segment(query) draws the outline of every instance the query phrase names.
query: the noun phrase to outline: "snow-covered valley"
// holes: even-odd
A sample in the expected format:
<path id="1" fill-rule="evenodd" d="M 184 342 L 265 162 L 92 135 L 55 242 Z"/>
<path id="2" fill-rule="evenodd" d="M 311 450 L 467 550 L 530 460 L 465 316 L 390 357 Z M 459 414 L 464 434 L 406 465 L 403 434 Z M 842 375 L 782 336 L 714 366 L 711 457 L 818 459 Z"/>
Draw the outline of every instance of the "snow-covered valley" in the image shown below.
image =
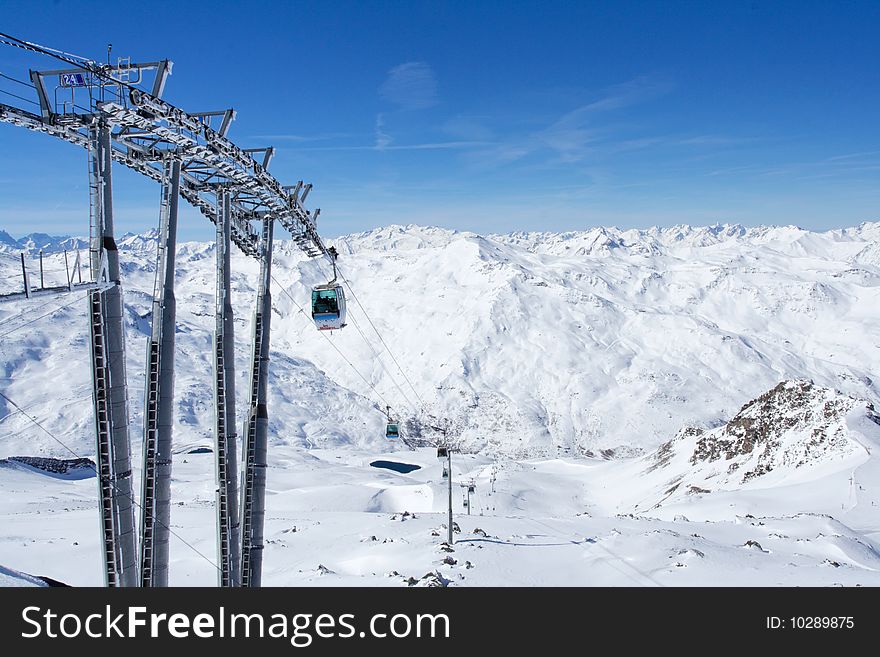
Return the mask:
<path id="1" fill-rule="evenodd" d="M 349 302 L 350 326 L 325 338 L 299 309 L 308 303 L 308 288 L 329 278 L 326 265 L 304 259 L 293 244 L 278 245 L 274 266 L 265 584 L 642 585 L 880 585 L 880 431 L 876 374 L 880 369 L 880 223 L 817 234 L 792 227 L 721 226 L 484 236 L 416 226 L 392 226 L 335 240 L 342 272 L 358 298 Z M 64 298 L 0 304 L 2 391 L 48 432 L 0 399 L 0 457 L 72 457 L 49 433 L 84 458 L 94 456 L 84 298 Z M 173 529 L 189 546 L 172 536 L 172 585 L 213 584 L 215 575 L 212 431 L 211 336 L 214 320 L 214 245 L 188 242 L 178 249 L 178 307 Z M 101 583 L 94 477 L 62 476 L 10 459 L 0 465 L 0 583 L 22 581 L 16 570 L 79 585 Z M 120 239 L 125 299 L 131 422 L 136 467 L 142 410 L 143 368 L 155 263 L 155 238 L 145 235 Z M 384 404 L 400 416 L 405 436 L 432 441 L 430 426 L 444 417 L 462 453 L 454 461 L 457 533 L 454 553 L 441 550 L 447 490 L 432 448 L 409 449 L 384 438 Z M 19 252 L 45 250 L 45 270 L 63 278 L 62 249 L 76 244 L 38 235 L 20 242 L 1 234 L 0 293 L 21 288 Z M 246 390 L 249 330 L 257 263 L 234 255 L 238 391 Z M 422 466 L 406 475 L 370 466 L 379 459 Z M 458 483 L 472 480 L 477 487 L 468 517 Z"/>

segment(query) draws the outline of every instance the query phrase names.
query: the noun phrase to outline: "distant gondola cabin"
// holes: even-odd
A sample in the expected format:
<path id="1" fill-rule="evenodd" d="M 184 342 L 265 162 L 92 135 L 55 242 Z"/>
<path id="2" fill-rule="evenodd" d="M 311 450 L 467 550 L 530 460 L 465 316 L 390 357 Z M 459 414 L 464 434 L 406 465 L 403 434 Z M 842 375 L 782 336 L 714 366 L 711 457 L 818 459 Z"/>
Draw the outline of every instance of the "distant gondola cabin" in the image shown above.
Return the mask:
<path id="1" fill-rule="evenodd" d="M 391 439 L 395 439 L 399 438 L 399 427 L 397 423 L 388 423 L 386 426 L 386 438 Z"/>

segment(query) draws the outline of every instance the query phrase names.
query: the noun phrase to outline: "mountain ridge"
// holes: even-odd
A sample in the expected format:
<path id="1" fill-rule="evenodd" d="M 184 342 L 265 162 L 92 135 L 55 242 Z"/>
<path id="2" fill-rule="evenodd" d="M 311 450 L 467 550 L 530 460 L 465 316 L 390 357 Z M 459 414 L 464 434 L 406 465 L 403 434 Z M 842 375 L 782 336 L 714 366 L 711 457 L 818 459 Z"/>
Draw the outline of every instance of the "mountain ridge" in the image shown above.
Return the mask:
<path id="1" fill-rule="evenodd" d="M 309 288 L 330 278 L 328 264 L 308 259 L 289 241 L 277 242 L 273 287 L 273 387 L 270 400 L 277 439 L 312 444 L 375 444 L 386 402 L 414 431 L 444 417 L 462 449 L 523 457 L 578 453 L 632 456 L 654 450 L 686 424 L 711 429 L 733 417 L 741 405 L 784 380 L 804 378 L 877 402 L 880 392 L 871 373 L 880 369 L 880 320 L 872 310 L 880 292 L 880 269 L 863 256 L 877 246 L 880 223 L 816 233 L 792 227 L 676 227 L 635 232 L 606 228 L 564 233 L 494 236 L 410 224 L 389 226 L 332 240 L 340 252 L 340 267 L 369 316 L 351 298 L 352 325 L 331 337 L 319 335 L 301 309 L 308 304 Z M 187 444 L 206 443 L 210 435 L 209 347 L 213 313 L 213 242 L 183 242 L 178 249 L 178 296 L 180 440 Z M 71 328 L 60 333 L 53 324 L 40 324 L 40 331 L 11 334 L 4 359 L 7 375 L 63 376 L 88 390 L 85 373 L 65 370 L 61 355 L 86 343 L 83 308 L 76 306 L 56 315 Z M 155 266 L 156 232 L 119 238 L 129 337 L 129 377 L 141 376 Z M 233 253 L 233 292 L 238 330 L 237 377 L 246 376 L 249 325 L 256 279 L 256 262 Z M 1 322 L 29 322 L 35 313 L 22 303 L 0 309 Z M 8 252 L 0 261 L 7 286 L 20 285 L 20 262 Z M 74 425 L 86 432 L 89 414 L 80 409 Z M 370 325 L 375 325 L 395 354 L 393 361 Z M 133 421 L 136 425 L 142 403 L 132 392 Z M 339 423 L 331 399 L 347 409 Z"/>

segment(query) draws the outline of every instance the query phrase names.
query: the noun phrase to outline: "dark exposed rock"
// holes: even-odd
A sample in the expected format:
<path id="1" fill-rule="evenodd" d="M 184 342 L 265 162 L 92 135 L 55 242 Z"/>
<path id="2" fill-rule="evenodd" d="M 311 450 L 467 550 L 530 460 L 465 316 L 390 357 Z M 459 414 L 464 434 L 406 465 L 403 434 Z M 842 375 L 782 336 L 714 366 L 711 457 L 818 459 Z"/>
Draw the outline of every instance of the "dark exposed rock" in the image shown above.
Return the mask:
<path id="1" fill-rule="evenodd" d="M 94 462 L 88 458 L 61 459 L 46 457 L 13 456 L 0 461 L 0 464 L 7 462 L 18 463 L 53 474 L 60 474 L 65 475 L 77 471 L 89 472 L 94 473 L 96 467 Z"/>
<path id="2" fill-rule="evenodd" d="M 846 442 L 845 430 L 840 424 L 842 419 L 853 407 L 857 400 L 843 395 L 822 399 L 828 391 L 806 380 L 782 382 L 756 399 L 746 404 L 721 430 L 701 434 L 689 462 L 695 464 L 752 455 L 757 456 L 757 464 L 742 476 L 743 483 L 774 470 L 774 461 L 778 459 L 783 434 L 793 430 L 808 432 L 809 437 L 798 451 L 797 460 L 791 465 L 800 466 L 812 460 L 813 455 Z M 733 462 L 727 470 L 732 474 L 741 464 Z"/>
<path id="3" fill-rule="evenodd" d="M 647 470 L 647 473 L 667 465 L 674 455 L 675 451 L 674 446 L 680 439 L 704 435 L 704 429 L 697 427 L 685 427 L 672 439 L 661 445 L 653 455 L 654 462 Z"/>
<path id="4" fill-rule="evenodd" d="M 431 587 L 446 587 L 451 582 L 437 571 L 427 573 L 418 580 L 413 577 L 410 577 L 405 580 L 408 586 Z"/>

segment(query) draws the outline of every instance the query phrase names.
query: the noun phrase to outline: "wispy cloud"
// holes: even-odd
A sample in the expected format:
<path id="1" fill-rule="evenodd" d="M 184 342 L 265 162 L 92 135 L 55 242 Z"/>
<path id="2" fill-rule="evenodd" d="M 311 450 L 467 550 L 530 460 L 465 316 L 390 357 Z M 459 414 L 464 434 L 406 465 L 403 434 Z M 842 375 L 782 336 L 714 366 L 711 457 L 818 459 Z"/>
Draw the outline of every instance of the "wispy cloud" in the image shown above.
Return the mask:
<path id="1" fill-rule="evenodd" d="M 789 177 L 800 180 L 821 179 L 828 178 L 845 177 L 864 172 L 872 172 L 880 170 L 880 151 L 864 151 L 866 152 L 847 153 L 813 160 L 780 162 L 769 164 L 738 166 L 718 169 L 707 172 L 705 176 L 725 176 L 736 175 L 772 178 L 777 177 Z"/>
<path id="2" fill-rule="evenodd" d="M 578 111 L 593 112 L 599 112 L 615 110 L 642 103 L 664 95 L 673 89 L 673 85 L 668 79 L 650 76 L 640 76 L 623 83 L 610 87 L 602 97 L 582 107 Z"/>
<path id="3" fill-rule="evenodd" d="M 477 148 L 486 146 L 487 142 L 471 141 L 461 141 L 433 142 L 406 144 L 391 144 L 390 139 L 386 142 L 379 142 L 378 139 L 376 144 L 370 145 L 330 146 L 309 148 L 304 150 L 317 151 L 402 151 L 425 150 L 447 150 Z"/>
<path id="4" fill-rule="evenodd" d="M 862 159 L 876 159 L 874 156 L 880 155 L 880 151 L 875 150 L 873 151 L 868 151 L 851 153 L 834 156 L 826 159 L 827 162 L 836 162 L 845 160 Z"/>
<path id="5" fill-rule="evenodd" d="M 448 135 L 454 138 L 470 141 L 481 141 L 486 142 L 490 141 L 495 137 L 492 129 L 488 126 L 486 117 L 478 117 L 463 115 L 456 115 L 446 120 L 441 126 L 441 130 Z"/>
<path id="6" fill-rule="evenodd" d="M 384 115 L 380 113 L 376 116 L 375 129 L 375 139 L 374 150 L 384 150 L 391 144 L 392 140 L 391 136 L 384 131 Z"/>
<path id="7" fill-rule="evenodd" d="M 437 82 L 433 71 L 429 65 L 423 62 L 407 62 L 391 69 L 379 90 L 380 96 L 404 110 L 414 110 L 427 108 L 437 104 Z"/>
<path id="8" fill-rule="evenodd" d="M 321 141 L 329 141 L 353 136 L 349 133 L 339 132 L 330 132 L 311 135 L 287 134 L 272 134 L 254 135 L 249 138 L 255 139 L 280 142 L 278 141 L 301 143 L 307 143 Z"/>
<path id="9" fill-rule="evenodd" d="M 541 129 L 517 136 L 478 154 L 477 159 L 486 164 L 508 164 L 543 151 L 550 153 L 557 164 L 569 164 L 583 160 L 591 153 L 597 142 L 610 138 L 611 130 L 601 120 L 602 115 L 652 100 L 669 92 L 673 85 L 666 79 L 641 76 L 624 83 L 611 87 L 599 98 L 568 111 Z M 646 138 L 630 145 L 638 148 L 656 144 L 658 138 Z"/>
<path id="10" fill-rule="evenodd" d="M 306 147 L 299 150 L 318 151 L 369 151 L 386 152 L 393 151 L 444 150 L 467 149 L 487 146 L 488 142 L 483 140 L 471 139 L 459 139 L 444 141 L 427 141 L 399 144 L 395 142 L 394 138 L 389 132 L 386 126 L 385 113 L 376 114 L 374 129 L 374 140 L 372 145 L 366 144 L 347 144 Z"/>

